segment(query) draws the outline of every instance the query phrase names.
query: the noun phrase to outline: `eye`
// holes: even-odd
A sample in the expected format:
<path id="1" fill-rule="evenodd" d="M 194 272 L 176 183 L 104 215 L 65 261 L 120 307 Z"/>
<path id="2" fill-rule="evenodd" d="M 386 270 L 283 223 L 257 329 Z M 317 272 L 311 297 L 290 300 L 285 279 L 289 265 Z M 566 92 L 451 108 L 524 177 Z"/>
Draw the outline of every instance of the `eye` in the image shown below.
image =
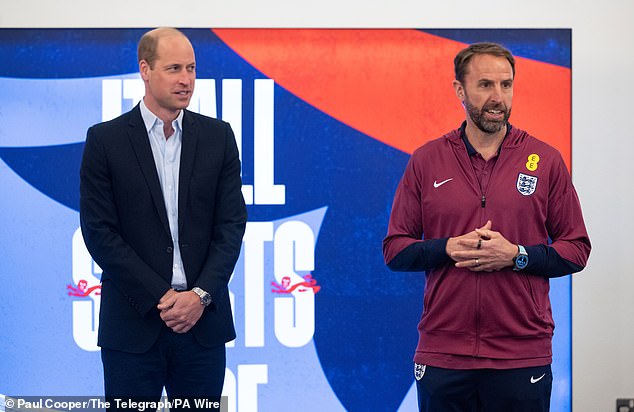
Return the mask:
<path id="1" fill-rule="evenodd" d="M 502 83 L 502 87 L 506 89 L 508 89 L 512 88 L 513 85 L 512 81 L 506 81 Z"/>

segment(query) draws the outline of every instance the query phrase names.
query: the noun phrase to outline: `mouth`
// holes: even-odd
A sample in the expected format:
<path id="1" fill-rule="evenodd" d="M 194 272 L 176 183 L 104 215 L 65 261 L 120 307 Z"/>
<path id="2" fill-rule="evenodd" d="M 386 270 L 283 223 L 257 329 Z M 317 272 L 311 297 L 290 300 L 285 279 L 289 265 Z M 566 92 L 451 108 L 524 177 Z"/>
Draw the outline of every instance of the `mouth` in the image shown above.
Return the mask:
<path id="1" fill-rule="evenodd" d="M 484 109 L 483 111 L 487 116 L 487 117 L 492 119 L 493 120 L 503 120 L 506 113 L 506 111 L 501 109 Z"/>

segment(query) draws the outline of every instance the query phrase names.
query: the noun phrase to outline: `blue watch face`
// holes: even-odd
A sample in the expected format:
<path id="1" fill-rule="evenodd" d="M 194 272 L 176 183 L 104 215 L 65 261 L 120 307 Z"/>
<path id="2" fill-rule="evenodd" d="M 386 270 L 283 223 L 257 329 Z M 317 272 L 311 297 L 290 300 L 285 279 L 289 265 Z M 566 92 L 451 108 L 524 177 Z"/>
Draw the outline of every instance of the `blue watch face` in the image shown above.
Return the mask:
<path id="1" fill-rule="evenodd" d="M 517 268 L 521 269 L 525 268 L 528 263 L 528 256 L 526 255 L 520 254 L 516 259 L 516 260 L 515 264 Z"/>

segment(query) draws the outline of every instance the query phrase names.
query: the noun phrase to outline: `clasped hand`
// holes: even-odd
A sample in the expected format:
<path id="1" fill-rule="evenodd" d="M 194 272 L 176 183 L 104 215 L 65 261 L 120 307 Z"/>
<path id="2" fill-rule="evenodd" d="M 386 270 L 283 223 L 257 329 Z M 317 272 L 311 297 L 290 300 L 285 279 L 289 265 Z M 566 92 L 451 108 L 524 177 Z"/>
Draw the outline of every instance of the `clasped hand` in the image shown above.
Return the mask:
<path id="1" fill-rule="evenodd" d="M 160 300 L 157 308 L 159 309 L 161 318 L 165 323 L 169 327 L 176 333 L 185 333 L 191 329 L 201 317 L 205 307 L 200 304 L 200 299 L 198 295 L 191 291 L 178 292 L 170 288 Z"/>
<path id="2" fill-rule="evenodd" d="M 518 250 L 517 246 L 507 240 L 501 233 L 491 230 L 492 223 L 490 220 L 483 226 L 461 236 L 449 238 L 446 248 L 447 254 L 456 262 L 455 266 L 461 268 L 466 268 L 473 271 L 483 271 L 490 272 L 500 270 L 514 265 L 513 260 L 516 257 Z"/>

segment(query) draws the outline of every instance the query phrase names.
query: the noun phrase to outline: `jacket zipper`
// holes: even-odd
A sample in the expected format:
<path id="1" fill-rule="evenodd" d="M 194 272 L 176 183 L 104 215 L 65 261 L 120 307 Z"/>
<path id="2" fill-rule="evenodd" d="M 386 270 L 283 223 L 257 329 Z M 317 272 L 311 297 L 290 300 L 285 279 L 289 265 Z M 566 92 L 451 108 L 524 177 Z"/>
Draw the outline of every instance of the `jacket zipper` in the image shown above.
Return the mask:
<path id="1" fill-rule="evenodd" d="M 476 338 L 473 357 L 479 357 L 480 335 L 480 313 L 481 315 L 480 306 L 480 301 L 481 297 L 480 288 L 481 290 L 480 281 L 480 276 L 476 275 L 476 301 L 475 306 L 476 304 L 475 312 L 476 334 Z"/>
<path id="2" fill-rule="evenodd" d="M 480 276 L 476 275 L 476 285 L 475 330 L 475 343 L 473 355 L 475 357 L 479 357 L 480 338 L 481 306 L 481 293 Z M 471 170 L 472 175 L 476 182 L 481 198 L 480 197 L 481 215 L 481 223 L 484 219 L 484 215 L 487 201 L 486 194 L 483 189 L 480 181 L 478 178 L 468 153 L 465 151 L 466 158 Z M 500 160 L 501 152 L 501 146 L 500 148 L 495 163 L 491 169 L 489 179 L 489 186 L 494 178 L 494 172 L 497 168 L 497 165 Z"/>

